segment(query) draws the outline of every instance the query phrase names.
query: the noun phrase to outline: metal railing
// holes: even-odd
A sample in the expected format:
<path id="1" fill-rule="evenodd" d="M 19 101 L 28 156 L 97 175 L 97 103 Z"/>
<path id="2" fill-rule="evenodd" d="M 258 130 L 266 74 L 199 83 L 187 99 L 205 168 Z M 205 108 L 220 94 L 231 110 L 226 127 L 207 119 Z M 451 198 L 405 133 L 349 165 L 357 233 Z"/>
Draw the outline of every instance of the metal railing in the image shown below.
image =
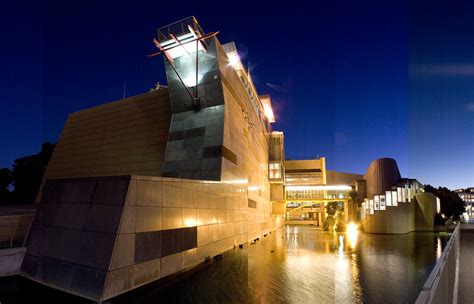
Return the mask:
<path id="1" fill-rule="evenodd" d="M 25 247 L 27 239 L 31 224 L 31 222 L 27 223 L 23 223 L 17 224 L 19 223 L 6 224 L 0 225 L 0 249 L 6 249 L 20 247 Z"/>
<path id="2" fill-rule="evenodd" d="M 162 27 L 158 31 L 158 37 L 160 42 L 162 42 L 171 39 L 170 34 L 178 35 L 183 34 L 189 33 L 188 25 L 196 32 L 204 36 L 204 32 L 200 26 L 197 20 L 193 15 L 189 17 L 185 18 L 172 23 Z"/>
<path id="3" fill-rule="evenodd" d="M 431 272 L 420 293 L 416 301 L 416 304 L 438 303 L 457 303 L 457 285 L 459 260 L 460 238 L 460 224 L 458 224 L 455 229 L 441 255 L 439 259 Z"/>

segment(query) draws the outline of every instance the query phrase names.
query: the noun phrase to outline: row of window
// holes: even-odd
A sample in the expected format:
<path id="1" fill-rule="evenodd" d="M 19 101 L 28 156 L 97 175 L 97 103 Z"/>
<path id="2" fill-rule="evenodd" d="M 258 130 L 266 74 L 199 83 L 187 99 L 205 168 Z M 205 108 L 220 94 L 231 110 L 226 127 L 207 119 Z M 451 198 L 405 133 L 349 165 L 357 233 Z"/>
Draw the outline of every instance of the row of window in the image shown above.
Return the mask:
<path id="1" fill-rule="evenodd" d="M 364 218 L 368 214 L 374 214 L 374 210 L 386 210 L 386 206 L 398 206 L 398 202 L 411 202 L 414 198 L 416 193 L 422 192 L 421 188 L 414 186 L 414 185 L 409 188 L 407 184 L 405 187 L 397 187 L 396 190 L 390 191 L 386 191 L 386 193 L 382 195 L 376 195 L 371 199 L 364 199 L 361 210 L 361 217 Z M 437 210 L 439 214 L 440 204 L 439 200 L 437 197 Z"/>
<path id="2" fill-rule="evenodd" d="M 344 190 L 326 190 L 309 189 L 305 190 L 286 190 L 286 200 L 307 200 L 328 199 L 339 199 L 348 198 L 348 191 Z"/>

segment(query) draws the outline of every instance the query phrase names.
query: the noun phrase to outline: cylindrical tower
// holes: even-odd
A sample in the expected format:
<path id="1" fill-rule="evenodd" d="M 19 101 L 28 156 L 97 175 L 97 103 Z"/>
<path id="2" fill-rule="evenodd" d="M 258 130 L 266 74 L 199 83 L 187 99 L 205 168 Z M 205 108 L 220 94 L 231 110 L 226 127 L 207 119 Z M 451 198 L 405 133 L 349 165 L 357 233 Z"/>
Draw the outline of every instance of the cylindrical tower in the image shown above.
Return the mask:
<path id="1" fill-rule="evenodd" d="M 391 187 L 399 181 L 401 177 L 397 164 L 395 160 L 390 158 L 382 158 L 373 161 L 369 166 L 365 175 L 363 176 L 366 181 L 367 197 L 371 198 L 375 195 L 379 194 L 383 194 L 387 191 L 391 189 Z"/>

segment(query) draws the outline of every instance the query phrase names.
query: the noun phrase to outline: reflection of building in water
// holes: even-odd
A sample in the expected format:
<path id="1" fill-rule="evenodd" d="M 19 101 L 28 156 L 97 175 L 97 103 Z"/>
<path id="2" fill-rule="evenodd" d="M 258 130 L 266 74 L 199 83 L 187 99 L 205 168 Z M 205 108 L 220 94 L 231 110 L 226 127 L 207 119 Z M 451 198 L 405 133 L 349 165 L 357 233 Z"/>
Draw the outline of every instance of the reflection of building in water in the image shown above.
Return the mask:
<path id="1" fill-rule="evenodd" d="M 470 188 L 462 189 L 458 189 L 454 190 L 459 196 L 463 201 L 465 204 L 466 214 L 469 218 L 473 218 L 474 216 L 474 187 L 468 187 Z"/>

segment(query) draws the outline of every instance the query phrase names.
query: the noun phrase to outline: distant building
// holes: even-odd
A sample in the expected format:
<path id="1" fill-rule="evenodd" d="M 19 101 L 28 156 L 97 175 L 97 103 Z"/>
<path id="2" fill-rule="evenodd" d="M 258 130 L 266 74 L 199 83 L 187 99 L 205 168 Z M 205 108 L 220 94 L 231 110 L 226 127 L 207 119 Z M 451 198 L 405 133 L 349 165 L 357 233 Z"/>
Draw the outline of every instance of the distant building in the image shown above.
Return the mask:
<path id="1" fill-rule="evenodd" d="M 286 220 L 290 223 L 297 223 L 312 224 L 321 227 L 326 217 L 326 206 L 328 202 L 338 202 L 344 209 L 344 216 L 347 222 L 349 218 L 349 206 L 350 198 L 349 193 L 352 189 L 355 181 L 362 179 L 363 175 L 343 173 L 334 171 L 326 170 L 325 157 L 316 159 L 304 160 L 285 160 L 285 191 L 286 213 Z"/>
<path id="2" fill-rule="evenodd" d="M 310 224 L 321 227 L 328 216 L 326 206 L 331 202 L 338 203 L 343 210 L 343 215 L 346 222 L 356 220 L 359 213 L 364 231 L 370 233 L 405 233 L 416 230 L 434 230 L 434 216 L 439 210 L 439 200 L 433 195 L 424 192 L 422 184 L 415 179 L 402 178 L 395 160 L 388 158 L 377 159 L 372 162 L 364 175 L 338 172 L 326 169 L 325 157 L 316 159 L 306 160 L 286 160 L 284 164 L 286 221 L 293 224 Z M 351 196 L 351 191 L 355 191 L 355 202 Z"/>
<path id="3" fill-rule="evenodd" d="M 466 212 L 469 218 L 473 218 L 474 216 L 474 187 L 468 187 L 470 188 L 462 189 L 458 189 L 454 190 L 464 202 L 465 204 Z"/>

